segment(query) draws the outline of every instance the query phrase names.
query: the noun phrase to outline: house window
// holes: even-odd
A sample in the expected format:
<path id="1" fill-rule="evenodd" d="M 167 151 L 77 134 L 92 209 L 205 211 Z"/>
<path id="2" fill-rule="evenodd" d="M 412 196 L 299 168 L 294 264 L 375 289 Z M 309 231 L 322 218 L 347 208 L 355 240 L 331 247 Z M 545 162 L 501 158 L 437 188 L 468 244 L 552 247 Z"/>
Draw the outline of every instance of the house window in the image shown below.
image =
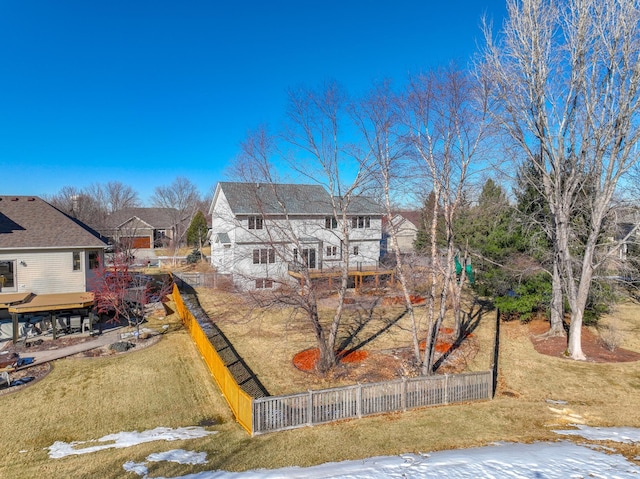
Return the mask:
<path id="1" fill-rule="evenodd" d="M 253 249 L 253 264 L 260 264 L 275 263 L 275 249 Z"/>
<path id="2" fill-rule="evenodd" d="M 358 246 L 354 246 L 353 249 L 353 255 L 359 255 L 359 248 Z"/>
<path id="3" fill-rule="evenodd" d="M 337 247 L 335 246 L 327 246 L 326 249 L 326 256 L 329 257 L 333 256 L 333 257 L 337 256 Z"/>
<path id="4" fill-rule="evenodd" d="M 293 250 L 294 262 L 298 264 L 304 264 L 307 268 L 314 269 L 316 268 L 316 250 L 313 248 L 305 248 L 299 253 L 297 248 Z"/>
<path id="5" fill-rule="evenodd" d="M 15 288 L 15 268 L 16 260 L 6 260 L 4 261 L 0 261 L 0 292 L 4 289 L 11 289 Z"/>
<path id="6" fill-rule="evenodd" d="M 90 270 L 99 268 L 99 255 L 97 251 L 90 251 L 88 254 L 89 268 Z"/>
<path id="7" fill-rule="evenodd" d="M 360 229 L 365 228 L 369 228 L 370 226 L 370 216 L 358 216 L 352 218 L 352 227 L 353 229 L 360 228 Z"/>
<path id="8" fill-rule="evenodd" d="M 331 216 L 327 216 L 325 219 L 325 228 L 328 229 L 336 229 L 337 227 L 337 220 L 335 217 Z"/>
<path id="9" fill-rule="evenodd" d="M 271 289 L 273 286 L 273 280 L 271 279 L 265 278 L 255 279 L 255 285 L 256 289 Z"/>
<path id="10" fill-rule="evenodd" d="M 80 271 L 81 269 L 81 265 L 80 252 L 72 252 L 72 257 L 73 271 Z"/>
<path id="11" fill-rule="evenodd" d="M 250 216 L 248 219 L 248 229 L 263 229 L 263 218 L 258 216 Z"/>

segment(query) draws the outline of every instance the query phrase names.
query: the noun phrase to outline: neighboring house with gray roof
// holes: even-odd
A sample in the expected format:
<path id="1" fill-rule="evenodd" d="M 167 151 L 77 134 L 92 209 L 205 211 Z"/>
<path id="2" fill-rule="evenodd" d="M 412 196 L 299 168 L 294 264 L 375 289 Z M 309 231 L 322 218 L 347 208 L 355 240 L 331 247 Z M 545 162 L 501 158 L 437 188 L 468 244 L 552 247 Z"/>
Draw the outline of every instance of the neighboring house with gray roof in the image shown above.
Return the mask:
<path id="1" fill-rule="evenodd" d="M 382 232 L 382 255 L 393 254 L 396 249 L 402 254 L 409 254 L 415 251 L 414 244 L 416 240 L 418 232 L 421 217 L 420 211 L 394 211 L 390 221 L 386 215 L 383 219 Z M 395 230 L 395 241 L 394 239 L 393 230 Z"/>
<path id="2" fill-rule="evenodd" d="M 27 292 L 38 294 L 82 292 L 90 290 L 96 270 L 104 258 L 104 251 L 107 246 L 99 234 L 78 220 L 67 215 L 38 197 L 26 196 L 0 196 L 0 293 Z"/>
<path id="3" fill-rule="evenodd" d="M 340 267 L 348 254 L 350 267 L 377 267 L 380 257 L 381 224 L 382 214 L 380 207 L 369 198 L 362 196 L 353 197 L 348 208 L 349 234 L 349 251 L 344 251 L 341 235 L 340 220 L 334 217 L 331 197 L 323 187 L 318 185 L 221 182 L 217 185 L 209 212 L 212 218 L 211 238 L 211 262 L 218 272 L 232 275 L 235 284 L 244 289 L 270 288 L 288 279 L 290 270 L 303 261 L 311 270 L 326 271 Z"/>
<path id="4" fill-rule="evenodd" d="M 175 235 L 177 210 L 169 208 L 159 208 L 155 207 L 141 208 L 128 208 L 114 212 L 107 217 L 106 228 L 100 232 L 109 238 L 113 244 L 121 244 L 128 250 L 152 250 L 156 248 L 163 248 L 169 246 Z"/>

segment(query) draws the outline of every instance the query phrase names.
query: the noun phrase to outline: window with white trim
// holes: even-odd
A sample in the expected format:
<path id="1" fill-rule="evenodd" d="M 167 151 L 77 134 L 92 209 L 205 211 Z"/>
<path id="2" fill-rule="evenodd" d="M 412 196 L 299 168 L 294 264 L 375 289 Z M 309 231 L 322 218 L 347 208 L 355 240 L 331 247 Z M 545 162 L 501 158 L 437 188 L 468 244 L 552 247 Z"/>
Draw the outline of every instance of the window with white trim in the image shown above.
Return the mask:
<path id="1" fill-rule="evenodd" d="M 80 252 L 72 252 L 72 261 L 73 271 L 80 271 L 81 269 L 81 263 Z"/>
<path id="2" fill-rule="evenodd" d="M 259 216 L 249 216 L 248 221 L 248 229 L 252 230 L 253 229 L 263 229 L 263 218 Z"/>
<path id="3" fill-rule="evenodd" d="M 338 252 L 338 250 L 337 246 L 327 246 L 326 249 L 326 256 L 329 257 L 333 257 L 337 256 Z"/>
<path id="4" fill-rule="evenodd" d="M 273 280 L 268 278 L 260 278 L 255 280 L 255 288 L 258 289 L 269 289 L 273 288 Z"/>
<path id="5" fill-rule="evenodd" d="M 264 248 L 262 249 L 253 249 L 253 264 L 260 264 L 275 263 L 275 249 L 268 249 Z"/>
<path id="6" fill-rule="evenodd" d="M 352 229 L 356 229 L 369 228 L 370 226 L 370 216 L 358 216 L 352 218 Z"/>
<path id="7" fill-rule="evenodd" d="M 99 253 L 96 251 L 90 251 L 88 254 L 89 269 L 97 269 L 99 266 Z"/>
<path id="8" fill-rule="evenodd" d="M 337 227 L 337 219 L 333 216 L 327 216 L 325 219 L 325 228 L 328 229 L 336 229 Z"/>

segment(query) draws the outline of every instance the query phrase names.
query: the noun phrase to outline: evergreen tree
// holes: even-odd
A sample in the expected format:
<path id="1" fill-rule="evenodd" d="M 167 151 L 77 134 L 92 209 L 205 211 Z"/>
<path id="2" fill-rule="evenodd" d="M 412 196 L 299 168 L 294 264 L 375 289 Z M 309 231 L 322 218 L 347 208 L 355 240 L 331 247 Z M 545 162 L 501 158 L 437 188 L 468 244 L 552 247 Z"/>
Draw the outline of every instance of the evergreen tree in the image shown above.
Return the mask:
<path id="1" fill-rule="evenodd" d="M 414 247 L 417 252 L 422 253 L 427 252 L 431 245 L 431 227 L 435 203 L 435 195 L 432 190 L 429 195 L 425 198 L 424 203 L 420 212 L 420 222 L 414 243 Z M 444 243 L 444 219 L 440 218 L 440 213 L 437 229 L 437 237 L 439 245 Z"/>
<path id="2" fill-rule="evenodd" d="M 208 236 L 208 227 L 206 219 L 202 211 L 198 210 L 194 216 L 187 231 L 187 243 L 191 246 L 201 249 Z"/>

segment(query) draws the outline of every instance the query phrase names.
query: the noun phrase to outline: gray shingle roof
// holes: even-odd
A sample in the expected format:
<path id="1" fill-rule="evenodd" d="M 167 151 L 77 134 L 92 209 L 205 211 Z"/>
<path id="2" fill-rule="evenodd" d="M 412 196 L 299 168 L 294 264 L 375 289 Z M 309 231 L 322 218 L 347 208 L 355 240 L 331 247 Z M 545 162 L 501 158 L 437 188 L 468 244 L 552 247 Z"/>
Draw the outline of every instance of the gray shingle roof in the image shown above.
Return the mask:
<path id="1" fill-rule="evenodd" d="M 274 215 L 283 214 L 283 209 L 280 203 L 284 204 L 288 213 L 294 215 L 327 215 L 332 213 L 331 197 L 321 185 L 292 184 L 248 183 L 222 182 L 218 185 L 223 191 L 232 210 L 235 215 Z M 349 210 L 349 214 L 380 214 L 380 207 L 370 198 L 362 196 L 353 198 Z"/>
<path id="2" fill-rule="evenodd" d="M 107 246 L 96 232 L 78 220 L 70 217 L 38 197 L 22 196 L 0 196 L 0 249 L 35 248 L 64 248 L 68 247 L 83 248 L 102 248 Z"/>
<path id="3" fill-rule="evenodd" d="M 115 212 L 108 216 L 106 222 L 108 228 L 115 229 L 132 218 L 136 217 L 148 224 L 153 228 L 158 229 L 168 229 L 174 226 L 176 210 L 169 208 L 159 208 L 155 207 L 145 208 L 127 208 Z"/>

